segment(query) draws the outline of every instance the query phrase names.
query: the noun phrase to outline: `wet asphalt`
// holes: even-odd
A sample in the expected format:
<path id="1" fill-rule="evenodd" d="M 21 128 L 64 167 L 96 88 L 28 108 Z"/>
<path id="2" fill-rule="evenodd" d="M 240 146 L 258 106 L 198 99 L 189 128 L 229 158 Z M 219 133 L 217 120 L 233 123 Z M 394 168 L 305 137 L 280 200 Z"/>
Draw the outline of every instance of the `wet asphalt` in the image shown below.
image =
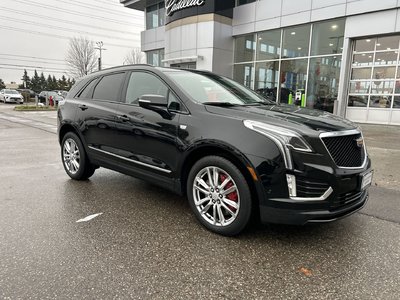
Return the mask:
<path id="1" fill-rule="evenodd" d="M 275 225 L 253 226 L 241 235 L 234 238 L 221 237 L 206 230 L 196 221 L 185 198 L 134 178 L 100 168 L 90 180 L 82 182 L 71 181 L 65 173 L 60 160 L 60 149 L 54 132 L 56 121 L 54 112 L 38 113 L 17 113 L 0 103 L 0 299 L 275 299 L 400 299 L 400 193 L 398 168 L 400 164 L 400 138 L 399 127 L 386 128 L 370 126 L 364 130 L 372 158 L 378 157 L 374 166 L 377 171 L 371 191 L 370 201 L 362 211 L 338 222 L 299 227 Z M 78 220 L 95 213 L 103 214 L 87 222 L 77 223 Z M 379 139 L 388 139 L 380 144 Z"/>

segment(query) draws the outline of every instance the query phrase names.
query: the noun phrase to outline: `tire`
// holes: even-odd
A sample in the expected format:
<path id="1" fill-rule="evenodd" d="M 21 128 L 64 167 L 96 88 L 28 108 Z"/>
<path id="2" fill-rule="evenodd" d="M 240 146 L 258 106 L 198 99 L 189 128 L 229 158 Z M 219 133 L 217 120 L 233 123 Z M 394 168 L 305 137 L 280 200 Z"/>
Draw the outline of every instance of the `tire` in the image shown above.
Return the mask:
<path id="1" fill-rule="evenodd" d="M 68 132 L 64 137 L 61 144 L 61 157 L 65 171 L 72 179 L 79 180 L 86 180 L 94 174 L 96 167 L 89 162 L 89 161 L 82 143 L 78 136 L 72 132 Z"/>
<path id="2" fill-rule="evenodd" d="M 226 236 L 233 236 L 238 234 L 243 231 L 249 222 L 252 210 L 252 204 L 251 193 L 246 179 L 237 167 L 227 159 L 217 156 L 208 156 L 199 160 L 192 168 L 189 173 L 187 185 L 187 196 L 192 210 L 201 224 L 211 231 Z M 215 176 L 217 179 L 217 184 L 215 184 Z"/>

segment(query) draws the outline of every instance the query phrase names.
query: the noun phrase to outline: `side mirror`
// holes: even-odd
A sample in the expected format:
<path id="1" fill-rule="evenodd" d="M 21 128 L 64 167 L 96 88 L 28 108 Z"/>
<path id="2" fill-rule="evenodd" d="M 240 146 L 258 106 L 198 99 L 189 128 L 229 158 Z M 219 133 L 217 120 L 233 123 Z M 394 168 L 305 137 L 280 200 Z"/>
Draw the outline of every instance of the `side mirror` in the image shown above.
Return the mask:
<path id="1" fill-rule="evenodd" d="M 152 106 L 161 107 L 167 107 L 168 103 L 168 101 L 166 97 L 159 95 L 153 95 L 147 94 L 149 95 L 142 95 L 139 99 L 139 106 L 144 108 L 148 108 Z"/>

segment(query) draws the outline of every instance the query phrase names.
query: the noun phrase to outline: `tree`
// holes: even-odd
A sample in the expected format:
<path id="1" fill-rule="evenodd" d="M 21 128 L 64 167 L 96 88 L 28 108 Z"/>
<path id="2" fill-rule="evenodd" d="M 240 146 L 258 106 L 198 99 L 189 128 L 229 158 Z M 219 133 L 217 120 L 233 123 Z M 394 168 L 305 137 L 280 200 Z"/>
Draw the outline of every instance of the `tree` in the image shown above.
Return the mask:
<path id="1" fill-rule="evenodd" d="M 21 79 L 23 83 L 18 87 L 21 88 L 31 89 L 32 87 L 32 83 L 30 78 L 27 73 L 26 69 L 25 68 L 23 75 Z"/>
<path id="2" fill-rule="evenodd" d="M 4 81 L 0 78 L 0 89 L 5 89 L 6 86 L 5 85 Z"/>
<path id="3" fill-rule="evenodd" d="M 63 74 L 61 78 L 61 79 L 58 80 L 58 85 L 59 89 L 64 90 L 68 89 L 69 87 L 67 85 L 67 80 L 65 76 Z"/>
<path id="4" fill-rule="evenodd" d="M 31 80 L 31 89 L 37 93 L 41 92 L 42 91 L 40 85 L 40 78 L 37 72 L 37 70 L 35 70 L 34 73 L 34 75 Z"/>
<path id="5" fill-rule="evenodd" d="M 139 64 L 144 63 L 145 57 L 144 53 L 143 52 L 142 53 L 140 48 L 133 48 L 126 56 L 123 64 L 125 65 L 134 64 Z"/>
<path id="6" fill-rule="evenodd" d="M 42 72 L 39 78 L 38 85 L 40 91 L 44 91 L 47 90 L 46 78 L 45 77 L 43 73 L 44 72 Z"/>
<path id="7" fill-rule="evenodd" d="M 68 52 L 67 53 L 66 60 L 69 70 L 69 74 L 74 78 L 79 78 L 91 73 L 96 70 L 97 62 L 97 58 L 96 51 L 94 47 L 94 43 L 88 39 L 84 37 L 79 38 L 75 37 L 70 39 Z"/>

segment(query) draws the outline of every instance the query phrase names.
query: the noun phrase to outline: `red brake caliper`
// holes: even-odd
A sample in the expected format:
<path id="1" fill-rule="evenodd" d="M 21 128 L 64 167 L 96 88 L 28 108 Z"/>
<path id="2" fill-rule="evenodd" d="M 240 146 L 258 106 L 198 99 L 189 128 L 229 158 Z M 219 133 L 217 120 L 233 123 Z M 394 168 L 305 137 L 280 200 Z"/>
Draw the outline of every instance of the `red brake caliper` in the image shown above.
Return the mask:
<path id="1" fill-rule="evenodd" d="M 225 197 L 232 201 L 237 202 L 238 202 L 238 195 L 236 191 L 234 191 L 230 193 Z M 225 185 L 224 189 L 226 190 L 233 186 L 233 185 L 232 181 L 230 181 Z M 220 179 L 221 183 L 225 181 L 224 180 L 228 177 L 224 174 L 220 174 Z M 235 208 L 229 205 L 227 205 L 234 213 L 236 210 Z"/>

